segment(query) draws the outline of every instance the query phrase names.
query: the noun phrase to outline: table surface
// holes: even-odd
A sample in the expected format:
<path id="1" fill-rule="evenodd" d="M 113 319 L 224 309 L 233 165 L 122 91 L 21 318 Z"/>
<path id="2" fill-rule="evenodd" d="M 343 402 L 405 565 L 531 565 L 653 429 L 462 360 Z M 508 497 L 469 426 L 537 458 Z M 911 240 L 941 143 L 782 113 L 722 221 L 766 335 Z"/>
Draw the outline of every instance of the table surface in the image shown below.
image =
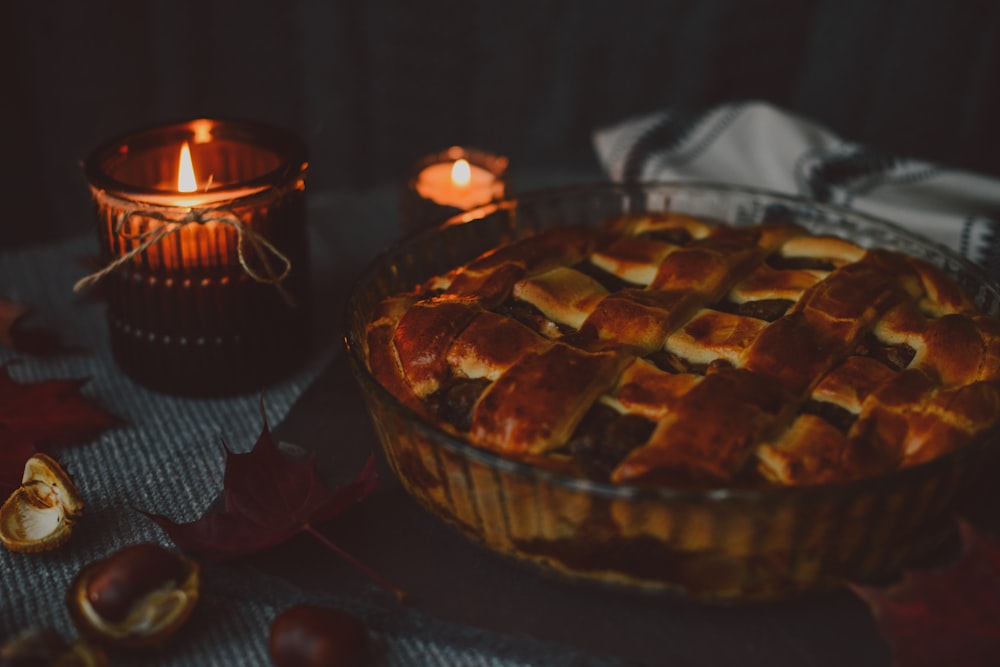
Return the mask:
<path id="1" fill-rule="evenodd" d="M 411 602 L 402 604 L 305 535 L 258 555 L 205 567 L 203 595 L 193 621 L 151 662 L 164 665 L 269 665 L 265 644 L 270 623 L 277 611 L 299 602 L 330 604 L 359 615 L 371 629 L 379 665 L 692 665 L 711 664 L 841 666 L 887 665 L 891 659 L 865 605 L 845 591 L 780 603 L 745 606 L 704 606 L 682 600 L 565 583 L 489 554 L 430 517 L 406 496 L 379 460 L 384 480 L 373 496 L 323 528 L 332 540 L 411 593 Z M 220 436 L 235 451 L 249 450 L 260 430 L 258 394 L 202 400 L 156 394 L 132 383 L 112 364 L 101 303 L 72 294 L 71 285 L 88 271 L 88 259 L 96 255 L 96 239 L 88 237 L 0 252 L 0 296 L 35 306 L 32 324 L 59 331 L 65 340 L 91 353 L 36 360 L 0 347 L 0 362 L 21 383 L 66 377 L 87 378 L 83 393 L 125 421 L 87 443 L 55 451 L 83 493 L 88 508 L 68 545 L 54 552 L 31 555 L 0 551 L 0 639 L 33 625 L 49 625 L 68 637 L 75 636 L 61 597 L 78 568 L 127 544 L 144 541 L 172 544 L 162 531 L 134 510 L 143 509 L 188 522 L 212 506 L 221 489 L 223 464 Z M 340 347 L 340 315 L 353 279 L 379 251 L 399 236 L 397 187 L 308 194 L 317 344 L 304 368 L 264 392 L 268 418 L 282 442 L 318 453 L 321 470 L 331 483 L 352 472 L 377 445 Z M 521 175 L 521 190 L 602 179 L 599 173 L 563 171 Z M 150 657 L 125 657 L 114 664 L 150 664 Z"/>

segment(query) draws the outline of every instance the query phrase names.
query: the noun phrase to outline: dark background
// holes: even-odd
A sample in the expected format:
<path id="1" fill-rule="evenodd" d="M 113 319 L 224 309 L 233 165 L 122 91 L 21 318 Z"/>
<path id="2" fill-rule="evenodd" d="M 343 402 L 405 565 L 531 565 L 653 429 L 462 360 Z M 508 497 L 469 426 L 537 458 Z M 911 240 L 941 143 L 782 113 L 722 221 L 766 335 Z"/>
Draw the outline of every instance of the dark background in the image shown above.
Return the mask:
<path id="1" fill-rule="evenodd" d="M 774 0 L 522 1 L 294 0 L 57 1 L 3 0 L 0 24 L 3 216 L 0 220 L 0 245 L 43 241 L 89 228 L 88 190 L 79 164 L 95 146 L 108 138 L 143 125 L 192 116 L 234 116 L 269 121 L 297 131 L 310 145 L 312 189 L 358 189 L 401 180 L 416 158 L 454 144 L 472 145 L 509 155 L 513 169 L 595 162 L 589 137 L 596 128 L 668 106 L 695 108 L 733 99 L 762 98 L 818 120 L 841 135 L 887 150 L 1000 175 L 1000 3 L 966 0 Z"/>

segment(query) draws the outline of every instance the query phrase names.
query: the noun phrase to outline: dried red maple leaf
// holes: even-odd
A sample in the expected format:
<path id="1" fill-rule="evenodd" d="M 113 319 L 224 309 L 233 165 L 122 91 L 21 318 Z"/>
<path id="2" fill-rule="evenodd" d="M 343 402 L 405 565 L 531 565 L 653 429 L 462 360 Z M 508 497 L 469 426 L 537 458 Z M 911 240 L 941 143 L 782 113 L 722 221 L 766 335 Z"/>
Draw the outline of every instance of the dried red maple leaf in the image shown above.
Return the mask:
<path id="1" fill-rule="evenodd" d="M 50 357 L 65 354 L 78 354 L 88 352 L 81 348 L 69 346 L 62 343 L 57 334 L 40 328 L 30 328 L 24 324 L 26 318 L 35 310 L 31 307 L 0 297 L 0 343 L 21 353 L 39 357 Z"/>
<path id="2" fill-rule="evenodd" d="M 0 365 L 0 493 L 4 498 L 20 485 L 25 462 L 35 451 L 43 451 L 52 446 L 78 444 L 90 439 L 106 429 L 121 423 L 119 418 L 92 404 L 78 390 L 88 379 L 62 379 L 23 384 L 11 379 L 5 366 Z"/>
<path id="3" fill-rule="evenodd" d="M 852 590 L 869 605 L 878 628 L 893 654 L 894 667 L 937 667 L 941 665 L 960 665 L 964 667 L 990 667 L 1000 664 L 1000 541 L 978 531 L 969 523 L 960 520 L 961 554 L 952 564 L 935 569 L 906 571 L 899 582 L 887 587 L 851 586 Z"/>
<path id="4" fill-rule="evenodd" d="M 163 529 L 180 549 L 208 560 L 222 560 L 255 553 L 282 543 L 299 533 L 308 533 L 402 599 L 402 592 L 331 542 L 314 527 L 336 517 L 369 494 L 378 484 L 373 457 L 369 457 L 359 474 L 351 483 L 330 492 L 317 471 L 314 452 L 299 460 L 288 459 L 278 449 L 270 432 L 262 404 L 262 431 L 253 448 L 247 453 L 237 454 L 227 448 L 222 498 L 223 511 L 208 511 L 195 521 L 179 524 L 164 516 L 138 510 Z"/>

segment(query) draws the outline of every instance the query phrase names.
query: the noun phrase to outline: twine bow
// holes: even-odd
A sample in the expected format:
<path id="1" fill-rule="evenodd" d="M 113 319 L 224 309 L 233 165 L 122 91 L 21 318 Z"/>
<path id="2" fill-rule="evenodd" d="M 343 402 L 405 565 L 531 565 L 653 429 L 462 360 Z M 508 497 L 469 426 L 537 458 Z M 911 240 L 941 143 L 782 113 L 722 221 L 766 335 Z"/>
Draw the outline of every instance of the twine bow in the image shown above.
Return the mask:
<path id="1" fill-rule="evenodd" d="M 191 223 L 201 224 L 214 222 L 225 225 L 235 230 L 237 237 L 237 250 L 239 262 L 244 272 L 257 282 L 274 285 L 289 306 L 295 307 L 294 299 L 281 283 L 291 271 L 291 260 L 262 235 L 252 229 L 227 205 L 206 209 L 189 208 L 182 216 L 132 204 L 118 215 L 114 228 L 114 234 L 122 238 L 136 239 L 139 243 L 103 268 L 77 281 L 74 285 L 74 291 L 79 291 L 95 283 L 152 246 Z M 163 224 L 152 227 L 137 234 L 130 234 L 125 231 L 127 223 L 134 215 L 159 221 Z M 265 271 L 263 275 L 248 262 L 246 247 L 248 243 Z M 278 272 L 272 264 L 271 258 L 277 259 L 281 268 Z"/>

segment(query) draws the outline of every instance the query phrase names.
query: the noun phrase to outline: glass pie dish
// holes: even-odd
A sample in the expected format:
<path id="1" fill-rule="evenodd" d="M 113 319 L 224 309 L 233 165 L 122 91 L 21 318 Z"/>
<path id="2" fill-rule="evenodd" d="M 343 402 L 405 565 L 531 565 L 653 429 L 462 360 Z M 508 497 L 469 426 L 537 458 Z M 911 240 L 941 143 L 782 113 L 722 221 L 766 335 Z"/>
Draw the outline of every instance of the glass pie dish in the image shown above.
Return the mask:
<path id="1" fill-rule="evenodd" d="M 770 600 L 886 576 L 937 551 L 954 531 L 956 512 L 978 482 L 985 463 L 995 455 L 1000 431 L 996 425 L 956 450 L 929 461 L 889 473 L 843 482 L 794 486 L 711 486 L 703 488 L 638 485 L 593 481 L 511 459 L 473 445 L 417 415 L 378 382 L 370 370 L 365 350 L 366 328 L 383 298 L 404 292 L 509 241 L 568 224 L 596 225 L 622 213 L 672 211 L 738 227 L 766 222 L 796 223 L 813 233 L 842 237 L 864 248 L 886 248 L 919 258 L 939 267 L 966 291 L 983 313 L 996 317 L 1000 311 L 1000 287 L 976 266 L 950 251 L 889 223 L 842 208 L 767 192 L 710 184 L 663 184 L 597 185 L 542 191 L 475 209 L 408 238 L 381 254 L 358 280 L 347 305 L 346 347 L 352 368 L 389 465 L 406 490 L 424 508 L 490 550 L 558 576 L 649 591 L 673 592 L 695 600 L 724 602 Z"/>

